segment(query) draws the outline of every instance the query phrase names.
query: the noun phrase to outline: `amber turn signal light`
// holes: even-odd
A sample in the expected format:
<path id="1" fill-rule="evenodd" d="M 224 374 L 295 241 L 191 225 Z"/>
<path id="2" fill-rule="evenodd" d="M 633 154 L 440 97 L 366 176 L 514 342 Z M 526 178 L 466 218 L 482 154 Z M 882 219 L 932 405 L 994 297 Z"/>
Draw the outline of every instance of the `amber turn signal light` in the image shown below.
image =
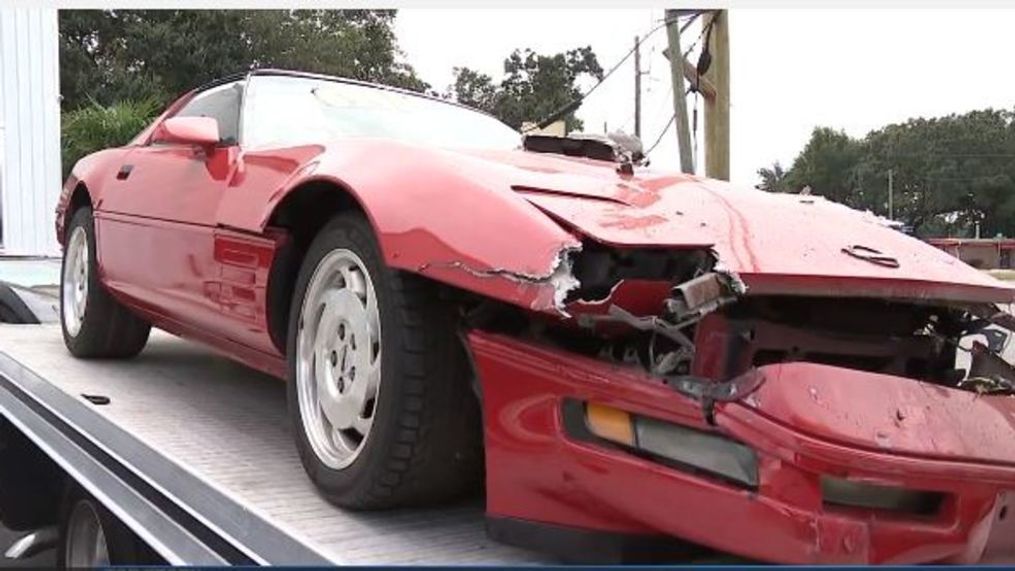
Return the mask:
<path id="1" fill-rule="evenodd" d="M 679 466 L 692 468 L 748 487 L 758 487 L 758 460 L 755 452 L 748 446 L 719 434 L 698 430 L 662 420 L 635 415 L 600 403 L 586 402 L 585 407 L 585 425 L 589 433 L 603 440 L 623 445 L 661 459 L 669 460 Z"/>
<path id="2" fill-rule="evenodd" d="M 630 414 L 621 410 L 601 404 L 588 402 L 586 406 L 586 417 L 589 430 L 595 435 L 603 439 L 633 447 L 636 445 L 633 421 Z"/>

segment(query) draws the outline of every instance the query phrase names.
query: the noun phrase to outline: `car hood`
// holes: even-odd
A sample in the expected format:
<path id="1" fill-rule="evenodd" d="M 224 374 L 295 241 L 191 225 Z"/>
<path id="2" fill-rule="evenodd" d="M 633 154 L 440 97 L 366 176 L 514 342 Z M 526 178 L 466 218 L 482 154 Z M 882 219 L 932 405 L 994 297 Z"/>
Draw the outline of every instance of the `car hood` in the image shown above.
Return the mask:
<path id="1" fill-rule="evenodd" d="M 632 176 L 619 173 L 615 163 L 521 151 L 461 151 L 455 168 L 487 185 L 506 185 L 558 222 L 593 240 L 619 247 L 709 248 L 715 253 L 719 267 L 738 275 L 748 287 L 748 294 L 840 295 L 1010 303 L 1015 297 L 1015 288 L 969 266 L 941 250 L 886 226 L 885 220 L 869 212 L 860 212 L 818 196 L 771 193 L 695 176 L 637 168 Z"/>

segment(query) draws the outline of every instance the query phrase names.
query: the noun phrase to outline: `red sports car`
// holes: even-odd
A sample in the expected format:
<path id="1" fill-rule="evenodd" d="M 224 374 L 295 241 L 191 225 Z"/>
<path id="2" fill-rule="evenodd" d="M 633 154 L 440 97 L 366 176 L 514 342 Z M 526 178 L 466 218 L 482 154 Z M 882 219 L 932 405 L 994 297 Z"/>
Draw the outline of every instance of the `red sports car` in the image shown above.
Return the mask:
<path id="1" fill-rule="evenodd" d="M 556 549 L 568 543 L 617 557 L 643 554 L 648 541 L 677 538 L 755 559 L 795 563 L 881 563 L 1015 561 L 1015 374 L 1003 351 L 1015 290 L 865 213 L 813 196 L 768 193 L 689 175 L 651 170 L 633 147 L 600 137 L 523 136 L 488 115 L 444 101 L 376 85 L 287 71 L 260 71 L 215 82 L 186 94 L 127 146 L 94 153 L 76 164 L 59 202 L 56 232 L 64 248 L 61 306 L 65 345 L 78 358 L 130 357 L 143 350 L 151 325 L 207 344 L 237 360 L 287 380 L 293 430 L 306 472 L 328 499 L 345 508 L 376 509 L 445 501 L 485 485 L 490 533 L 501 540 Z"/>

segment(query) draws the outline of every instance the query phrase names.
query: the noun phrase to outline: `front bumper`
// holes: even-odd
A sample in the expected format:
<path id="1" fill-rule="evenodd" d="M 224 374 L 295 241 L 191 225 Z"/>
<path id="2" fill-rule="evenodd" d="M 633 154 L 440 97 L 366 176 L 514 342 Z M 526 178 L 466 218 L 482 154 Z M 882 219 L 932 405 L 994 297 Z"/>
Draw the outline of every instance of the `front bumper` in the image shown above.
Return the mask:
<path id="1" fill-rule="evenodd" d="M 486 443 L 488 516 L 634 535 L 666 534 L 753 559 L 787 563 L 832 563 L 1015 562 L 1015 467 L 1001 463 L 952 459 L 869 448 L 810 435 L 743 403 L 719 404 L 715 411 L 715 427 L 707 424 L 700 404 L 640 371 L 493 334 L 472 331 L 469 339 L 482 385 Z M 759 456 L 759 485 L 749 489 L 610 447 L 567 437 L 561 406 L 568 399 L 599 403 L 680 425 L 723 434 L 751 446 Z M 830 506 L 823 502 L 820 482 L 823 475 L 890 486 L 932 491 L 944 498 L 934 514 L 899 513 Z"/>

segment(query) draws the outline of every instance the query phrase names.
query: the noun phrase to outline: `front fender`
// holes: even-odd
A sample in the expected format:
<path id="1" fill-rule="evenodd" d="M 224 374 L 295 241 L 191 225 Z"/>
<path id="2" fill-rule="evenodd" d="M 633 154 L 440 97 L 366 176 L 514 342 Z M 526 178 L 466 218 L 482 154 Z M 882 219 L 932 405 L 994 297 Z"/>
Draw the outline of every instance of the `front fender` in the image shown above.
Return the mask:
<path id="1" fill-rule="evenodd" d="M 70 174 L 64 184 L 57 202 L 55 222 L 58 243 L 63 245 L 64 231 L 67 222 L 66 217 L 68 208 L 74 192 L 80 184 L 87 188 L 94 209 L 101 202 L 102 194 L 106 182 L 113 177 L 113 169 L 118 168 L 122 161 L 122 157 L 131 150 L 131 146 L 101 150 L 81 158 L 73 167 Z"/>
<path id="2" fill-rule="evenodd" d="M 580 248 L 580 242 L 511 189 L 510 182 L 478 161 L 452 152 L 418 148 L 386 141 L 346 140 L 337 148 L 316 145 L 292 149 L 268 156 L 251 153 L 245 160 L 249 191 L 228 193 L 220 211 L 220 224 L 262 233 L 276 208 L 292 192 L 309 183 L 326 181 L 346 190 L 359 203 L 374 228 L 387 265 L 431 277 L 436 280 L 537 311 L 558 312 L 568 288 L 572 286 L 565 253 Z M 254 169 L 270 169 L 278 173 L 289 171 L 274 188 L 255 181 Z"/>

